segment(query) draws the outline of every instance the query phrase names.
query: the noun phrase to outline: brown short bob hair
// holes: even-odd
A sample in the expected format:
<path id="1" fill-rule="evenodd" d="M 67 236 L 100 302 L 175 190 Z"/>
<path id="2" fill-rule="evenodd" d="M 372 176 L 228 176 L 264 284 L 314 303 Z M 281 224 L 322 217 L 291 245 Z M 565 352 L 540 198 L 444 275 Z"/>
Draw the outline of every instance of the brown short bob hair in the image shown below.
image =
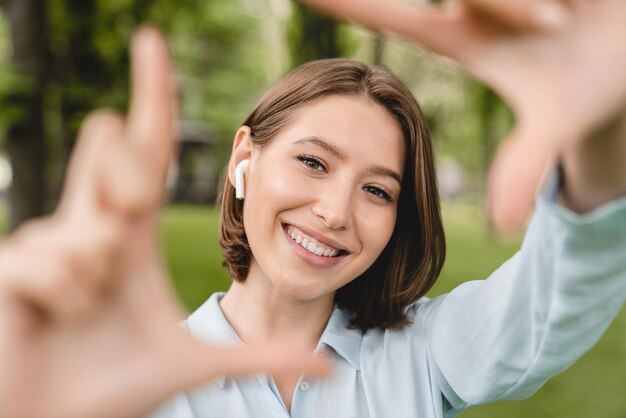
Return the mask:
<path id="1" fill-rule="evenodd" d="M 335 303 L 350 314 L 350 325 L 364 332 L 371 328 L 397 328 L 410 323 L 405 311 L 406 307 L 427 293 L 438 277 L 445 259 L 445 241 L 440 211 L 431 138 L 420 108 L 409 89 L 389 71 L 354 61 L 342 59 L 328 59 L 310 62 L 299 67 L 277 82 L 261 99 L 243 123 L 250 128 L 252 141 L 260 145 L 268 143 L 291 119 L 297 111 L 323 97 L 334 95 L 358 96 L 381 105 L 398 121 L 405 139 L 406 153 L 402 190 L 398 201 L 397 221 L 391 239 L 379 257 L 366 272 L 336 292 Z M 224 263 L 234 280 L 244 281 L 248 274 L 252 255 L 243 226 L 243 203 L 235 198 L 234 189 L 227 178 L 224 183 L 221 205 L 220 243 L 225 259 Z"/>

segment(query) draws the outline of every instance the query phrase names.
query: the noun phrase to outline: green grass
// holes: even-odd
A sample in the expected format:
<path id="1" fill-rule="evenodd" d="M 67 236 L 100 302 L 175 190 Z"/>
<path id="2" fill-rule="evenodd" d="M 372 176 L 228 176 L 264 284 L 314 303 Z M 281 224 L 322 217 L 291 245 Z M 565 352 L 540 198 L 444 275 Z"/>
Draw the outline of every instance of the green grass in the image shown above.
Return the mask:
<path id="1" fill-rule="evenodd" d="M 161 233 L 165 256 L 172 279 L 181 299 L 188 309 L 192 310 L 199 306 L 213 292 L 227 289 L 230 283 L 230 279 L 226 270 L 221 264 L 222 258 L 218 243 L 218 215 L 216 209 L 197 206 L 176 205 L 168 207 L 164 212 L 161 221 L 162 228 Z"/>
<path id="2" fill-rule="evenodd" d="M 465 418 L 626 418 L 626 397 L 623 392 L 626 385 L 626 309 L 619 316 L 599 343 L 577 363 L 565 373 L 550 381 L 536 395 L 525 401 L 503 402 L 473 409 L 460 415 Z M 165 211 L 161 222 L 164 251 L 175 287 L 185 305 L 191 310 L 195 309 L 214 291 L 227 289 L 230 282 L 226 271 L 221 265 L 221 257 L 217 241 L 217 212 L 212 208 L 189 206 L 170 206 Z M 448 257 L 440 282 L 430 294 L 435 295 L 445 292 L 466 280 L 484 278 L 515 252 L 519 239 L 507 243 L 499 242 L 490 235 L 480 211 L 471 207 L 460 205 L 445 208 L 444 214 L 448 243 Z M 0 204 L 0 236 L 5 224 L 5 212 Z"/>

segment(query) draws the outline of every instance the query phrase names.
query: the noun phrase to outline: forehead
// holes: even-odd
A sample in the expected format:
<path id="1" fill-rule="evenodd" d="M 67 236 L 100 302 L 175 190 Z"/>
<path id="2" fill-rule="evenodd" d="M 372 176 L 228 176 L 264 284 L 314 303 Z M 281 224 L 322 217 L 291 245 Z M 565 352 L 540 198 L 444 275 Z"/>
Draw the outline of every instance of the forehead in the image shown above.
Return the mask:
<path id="1" fill-rule="evenodd" d="M 288 145 L 308 136 L 323 138 L 344 151 L 348 158 L 361 160 L 371 164 L 385 165 L 402 173 L 405 149 L 403 134 L 399 124 L 384 107 L 366 98 L 354 96 L 330 96 L 321 99 L 297 111 L 293 118 L 279 133 L 276 138 L 284 145 Z"/>

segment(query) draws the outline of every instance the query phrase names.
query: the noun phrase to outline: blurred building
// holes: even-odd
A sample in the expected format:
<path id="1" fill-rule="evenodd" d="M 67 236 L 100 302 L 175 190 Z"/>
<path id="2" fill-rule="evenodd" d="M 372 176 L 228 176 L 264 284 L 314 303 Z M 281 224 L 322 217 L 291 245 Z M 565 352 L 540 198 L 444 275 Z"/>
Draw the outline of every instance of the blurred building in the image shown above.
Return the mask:
<path id="1" fill-rule="evenodd" d="M 0 201 L 4 201 L 12 182 L 12 171 L 10 163 L 7 156 L 4 153 L 0 152 Z"/>
<path id="2" fill-rule="evenodd" d="M 216 152 L 216 136 L 207 124 L 195 121 L 183 120 L 180 123 L 180 136 L 177 157 L 173 163 L 168 178 L 168 193 L 170 201 L 175 202 L 208 203 L 215 203 L 217 196 L 219 177 L 219 162 Z"/>

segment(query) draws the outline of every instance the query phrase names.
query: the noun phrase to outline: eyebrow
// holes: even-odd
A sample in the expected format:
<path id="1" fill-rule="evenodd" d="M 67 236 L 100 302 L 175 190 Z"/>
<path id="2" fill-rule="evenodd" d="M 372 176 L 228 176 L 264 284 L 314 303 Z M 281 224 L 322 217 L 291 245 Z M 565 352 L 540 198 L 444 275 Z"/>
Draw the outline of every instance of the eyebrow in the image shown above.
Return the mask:
<path id="1" fill-rule="evenodd" d="M 342 160 L 347 159 L 347 154 L 342 149 L 326 140 L 316 136 L 309 136 L 296 141 L 292 144 L 311 144 L 323 148 L 334 156 Z M 374 175 L 390 177 L 397 181 L 402 186 L 402 178 L 398 173 L 386 167 L 378 165 L 368 168 L 368 172 Z"/>
<path id="2" fill-rule="evenodd" d="M 347 154 L 343 150 L 337 146 L 319 137 L 315 136 L 310 136 L 298 140 L 293 143 L 296 144 L 310 144 L 315 145 L 324 149 L 336 157 L 343 160 L 347 159 Z"/>
<path id="3" fill-rule="evenodd" d="M 396 172 L 390 169 L 383 166 L 374 166 L 367 170 L 371 173 L 378 176 L 385 176 L 390 177 L 397 181 L 399 185 L 402 185 L 402 180 L 399 174 Z"/>

